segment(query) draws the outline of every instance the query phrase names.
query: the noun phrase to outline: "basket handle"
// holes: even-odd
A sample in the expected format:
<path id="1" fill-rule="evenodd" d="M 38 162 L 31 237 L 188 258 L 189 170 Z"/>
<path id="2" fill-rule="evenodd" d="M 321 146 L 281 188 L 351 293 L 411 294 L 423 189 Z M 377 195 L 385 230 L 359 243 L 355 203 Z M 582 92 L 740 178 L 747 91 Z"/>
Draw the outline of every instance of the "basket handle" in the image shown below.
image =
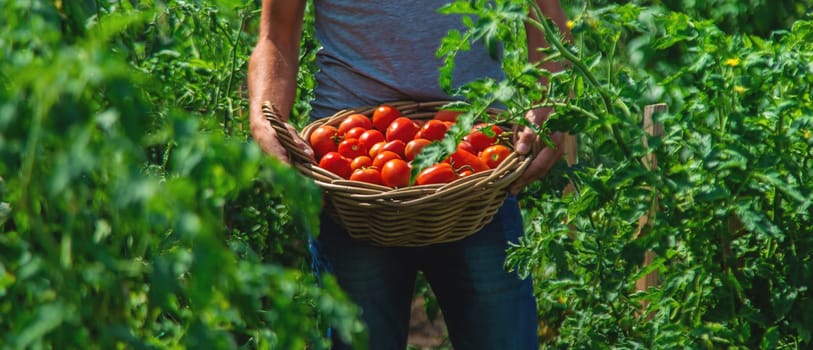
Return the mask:
<path id="1" fill-rule="evenodd" d="M 268 101 L 265 101 L 262 106 L 262 110 L 263 114 L 277 134 L 277 138 L 288 153 L 292 163 L 307 164 L 314 164 L 313 158 L 300 147 L 297 139 L 301 140 L 301 138 L 292 131 L 289 126 L 282 118 L 277 107 Z"/>

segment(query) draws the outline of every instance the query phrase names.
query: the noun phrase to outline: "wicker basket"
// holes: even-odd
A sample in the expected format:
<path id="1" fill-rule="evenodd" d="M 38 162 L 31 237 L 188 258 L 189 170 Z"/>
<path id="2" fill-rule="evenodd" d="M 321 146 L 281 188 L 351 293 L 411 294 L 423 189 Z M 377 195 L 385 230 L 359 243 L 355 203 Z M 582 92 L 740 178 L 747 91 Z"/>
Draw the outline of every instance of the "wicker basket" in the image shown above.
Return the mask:
<path id="1" fill-rule="evenodd" d="M 281 143 L 289 151 L 292 165 L 323 189 L 327 211 L 344 225 L 352 238 L 370 241 L 380 246 L 422 246 L 456 241 L 475 233 L 490 222 L 505 200 L 508 186 L 523 172 L 530 162 L 530 158 L 513 153 L 496 168 L 461 178 L 447 184 L 422 185 L 395 189 L 388 187 L 344 179 L 317 166 L 307 154 L 296 147 L 293 137 L 272 106 L 266 102 L 263 107 L 263 113 L 277 133 Z M 398 108 L 402 115 L 416 120 L 432 118 L 437 110 L 448 102 L 438 101 L 434 102 L 394 102 L 389 104 Z M 330 117 L 315 121 L 306 126 L 299 134 L 306 141 L 312 131 L 324 124 L 336 126 L 349 115 L 356 113 L 371 116 L 376 107 L 366 107 L 341 111 Z M 488 113 L 499 113 L 496 109 Z"/>

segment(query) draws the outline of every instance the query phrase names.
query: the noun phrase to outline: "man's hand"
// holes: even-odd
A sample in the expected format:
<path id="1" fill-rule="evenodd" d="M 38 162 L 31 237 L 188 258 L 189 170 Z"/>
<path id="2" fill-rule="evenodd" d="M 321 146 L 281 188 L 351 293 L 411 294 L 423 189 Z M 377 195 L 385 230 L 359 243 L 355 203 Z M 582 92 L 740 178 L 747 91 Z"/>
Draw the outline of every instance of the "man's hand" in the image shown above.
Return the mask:
<path id="1" fill-rule="evenodd" d="M 264 152 L 290 165 L 291 161 L 288 151 L 283 146 L 279 140 L 275 131 L 267 121 L 264 123 L 252 123 L 252 136 Z M 293 137 L 297 147 L 301 149 L 313 160 L 314 156 L 314 152 L 307 142 L 300 138 L 296 129 L 288 123 L 284 124 Z"/>
<path id="2" fill-rule="evenodd" d="M 552 167 L 560 160 L 564 152 L 564 145 L 565 133 L 557 132 L 549 135 L 554 146 L 542 145 L 543 147 L 526 170 L 508 189 L 510 193 L 516 194 L 526 186 L 547 174 Z M 564 69 L 560 61 L 546 61 L 542 49 L 550 46 L 543 33 L 538 28 L 526 23 L 526 30 L 529 61 L 533 63 L 542 62 L 541 67 L 552 73 L 559 72 Z M 567 27 L 567 16 L 562 8 L 559 0 L 535 0 L 544 17 L 548 17 L 554 21 L 564 37 L 565 41 L 572 42 L 572 34 Z M 525 128 L 518 136 L 515 144 L 517 153 L 527 154 L 541 141 L 531 128 Z M 527 112 L 526 117 L 535 125 L 542 125 L 552 110 L 551 108 L 541 108 Z M 543 87 L 548 85 L 548 80 L 546 76 L 541 76 L 540 83 Z M 529 13 L 534 20 L 540 20 L 535 13 Z"/>
<path id="3" fill-rule="evenodd" d="M 564 136 L 564 132 L 556 132 L 551 134 L 550 138 L 554 146 L 553 148 L 546 145 L 542 145 L 537 134 L 529 127 L 527 127 L 519 133 L 515 145 L 516 152 L 520 154 L 529 154 L 535 146 L 543 147 L 524 172 L 508 189 L 509 193 L 516 195 L 526 186 L 547 174 L 554 165 L 561 159 L 563 152 Z M 525 117 L 535 125 L 541 125 L 545 121 L 552 110 L 549 108 L 542 108 L 529 111 Z"/>
<path id="4" fill-rule="evenodd" d="M 247 80 L 249 100 L 250 126 L 252 136 L 264 152 L 290 164 L 290 156 L 280 142 L 276 133 L 263 114 L 262 105 L 267 101 L 277 107 L 278 111 L 286 114 L 291 111 L 296 94 L 296 79 L 299 66 L 299 48 L 306 0 L 263 0 L 257 43 L 249 59 Z M 298 139 L 296 129 L 286 123 L 287 129 L 291 132 L 298 147 L 310 152 L 311 158 L 313 153 L 303 140 Z M 282 118 L 284 122 L 288 118 Z"/>

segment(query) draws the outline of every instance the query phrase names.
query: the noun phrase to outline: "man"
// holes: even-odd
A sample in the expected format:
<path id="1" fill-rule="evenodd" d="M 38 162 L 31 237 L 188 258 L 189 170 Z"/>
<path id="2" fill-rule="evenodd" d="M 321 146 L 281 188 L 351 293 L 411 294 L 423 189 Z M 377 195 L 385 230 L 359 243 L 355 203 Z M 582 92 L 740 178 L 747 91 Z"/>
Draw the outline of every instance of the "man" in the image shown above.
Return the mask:
<path id="1" fill-rule="evenodd" d="M 522 280 L 503 269 L 508 242 L 514 242 L 523 234 L 522 221 L 515 197 L 510 195 L 492 222 L 476 234 L 457 242 L 417 248 L 380 247 L 350 238 L 341 227 L 323 215 L 318 253 L 327 263 L 341 286 L 362 310 L 362 317 L 368 328 L 370 349 L 405 349 L 408 330 L 410 305 L 417 272 L 422 270 L 439 300 L 453 346 L 458 349 L 538 349 L 536 334 L 537 320 L 531 279 Z M 464 30 L 459 16 L 442 15 L 436 12 L 445 2 L 438 0 L 393 1 L 373 0 L 314 0 L 316 35 L 323 47 L 317 55 L 318 72 L 312 118 L 328 117 L 338 110 L 399 100 L 434 101 L 451 99 L 438 85 L 439 60 L 434 55 L 442 38 L 451 29 Z M 249 63 L 249 92 L 252 135 L 263 151 L 287 162 L 289 157 L 261 112 L 263 101 L 271 101 L 287 119 L 295 99 L 297 70 L 305 0 L 264 0 L 258 41 Z M 482 47 L 474 46 L 471 51 L 461 53 L 456 61 L 453 83 L 458 85 L 477 78 L 502 76 L 500 62 L 491 57 Z M 562 157 L 561 147 L 543 148 L 524 174 L 508 189 L 513 194 L 545 174 Z M 566 16 L 557 0 L 536 0 L 541 9 L 566 33 Z M 536 61 L 543 57 L 536 49 L 547 46 L 544 36 L 535 28 L 528 27 L 529 60 Z M 527 128 L 516 140 L 516 151 L 526 154 L 538 137 Z M 538 125 L 548 116 L 548 109 L 530 111 L 526 117 Z M 562 70 L 557 63 L 547 63 L 545 68 L 551 71 Z M 561 144 L 562 134 L 553 134 L 552 141 Z"/>

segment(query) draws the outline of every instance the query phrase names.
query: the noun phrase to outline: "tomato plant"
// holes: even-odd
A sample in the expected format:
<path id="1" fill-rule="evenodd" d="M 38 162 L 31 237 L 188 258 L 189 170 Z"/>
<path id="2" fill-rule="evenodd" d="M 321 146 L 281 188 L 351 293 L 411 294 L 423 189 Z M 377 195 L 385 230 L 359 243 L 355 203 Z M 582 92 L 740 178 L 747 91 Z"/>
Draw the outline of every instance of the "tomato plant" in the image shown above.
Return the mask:
<path id="1" fill-rule="evenodd" d="M 250 138 L 245 86 L 246 66 L 259 17 L 258 3 L 230 1 L 162 1 L 150 2 L 25 0 L 1 2 L 0 47 L 0 187 L 0 349 L 109 349 L 184 348 L 233 349 L 238 348 L 329 349 L 328 327 L 346 340 L 361 332 L 357 309 L 330 277 L 319 280 L 307 267 L 307 239 L 318 232 L 321 191 L 293 169 L 264 155 Z M 298 101 L 288 120 L 300 126 L 307 105 Z M 303 54 L 303 70 L 308 69 L 307 54 Z"/>
<path id="2" fill-rule="evenodd" d="M 525 215 L 526 235 L 510 250 L 507 265 L 536 281 L 543 348 L 762 348 L 807 348 L 813 341 L 810 319 L 802 315 L 813 307 L 809 293 L 799 295 L 799 277 L 807 274 L 811 243 L 803 228 L 811 225 L 811 153 L 810 73 L 806 67 L 811 60 L 811 21 L 799 17 L 781 22 L 770 32 L 739 32 L 735 28 L 753 28 L 780 13 L 793 13 L 798 7 L 783 1 L 760 11 L 755 3 L 728 1 L 710 3 L 597 1 L 570 9 L 567 26 L 558 27 L 552 21 L 522 18 L 520 2 L 454 1 L 440 11 L 479 18 L 463 32 L 449 32 L 438 52 L 443 58 L 440 85 L 467 102 L 451 133 L 463 140 L 467 124 L 493 104 L 502 104 L 507 112 L 499 118 L 524 127 L 529 110 L 553 110 L 535 129 L 544 145 L 553 146 L 549 135 L 556 130 L 578 135 L 578 165 L 557 164 L 541 181 L 526 188 L 519 197 Z M 505 79 L 487 79 L 452 88 L 454 57 L 474 39 L 493 52 L 502 54 Z M 523 29 L 543 32 L 551 47 L 543 52 L 553 61 L 530 69 Z M 652 134 L 641 122 L 649 104 L 666 103 L 666 111 L 653 113 Z M 731 25 L 731 17 L 765 11 L 747 23 Z M 646 289 L 639 281 L 652 272 L 658 282 Z M 478 152 L 486 144 L 477 137 L 465 137 Z M 564 72 L 551 71 L 559 61 L 567 68 Z M 444 151 L 452 152 L 455 145 L 447 144 Z M 532 11 L 539 11 L 532 2 L 526 2 Z M 573 191 L 562 191 L 570 181 Z"/>

